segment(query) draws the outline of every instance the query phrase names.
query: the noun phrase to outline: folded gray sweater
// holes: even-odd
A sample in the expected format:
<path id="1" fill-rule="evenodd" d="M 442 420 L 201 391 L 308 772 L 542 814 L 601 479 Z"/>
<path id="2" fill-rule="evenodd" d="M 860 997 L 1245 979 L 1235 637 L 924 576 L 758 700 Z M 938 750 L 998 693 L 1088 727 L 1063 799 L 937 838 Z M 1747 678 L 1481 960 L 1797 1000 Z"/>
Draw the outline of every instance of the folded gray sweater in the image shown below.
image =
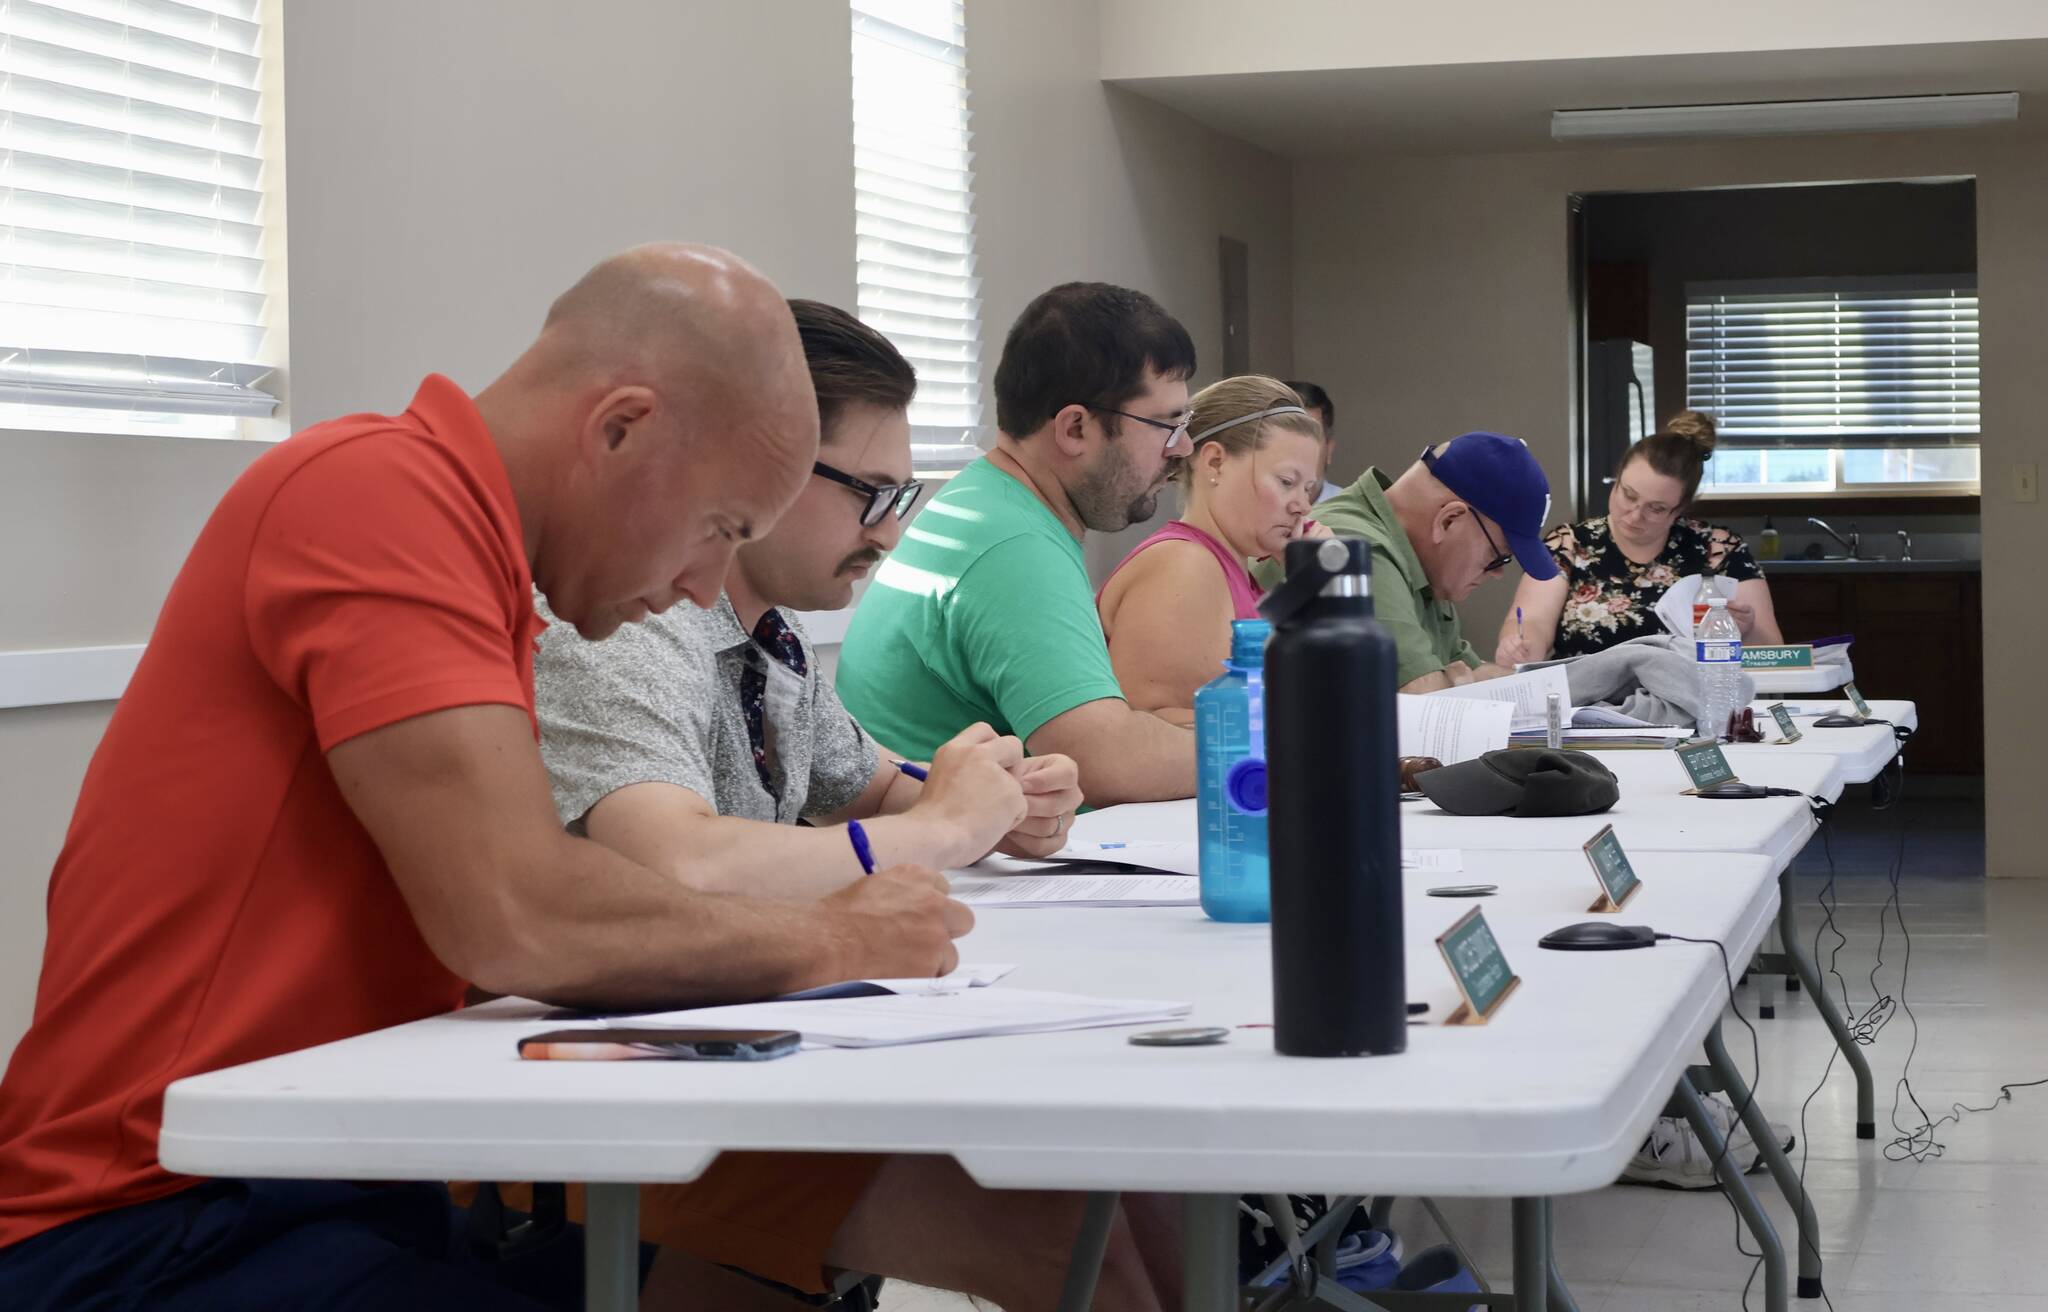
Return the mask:
<path id="1" fill-rule="evenodd" d="M 1679 638 L 1667 635 L 1642 637 L 1564 663 L 1573 705 L 1607 705 L 1651 724 L 1691 726 L 1697 721 L 1699 702 L 1691 644 Z M 1741 705 L 1746 706 L 1754 697 L 1754 681 L 1746 674 L 1741 676 Z"/>

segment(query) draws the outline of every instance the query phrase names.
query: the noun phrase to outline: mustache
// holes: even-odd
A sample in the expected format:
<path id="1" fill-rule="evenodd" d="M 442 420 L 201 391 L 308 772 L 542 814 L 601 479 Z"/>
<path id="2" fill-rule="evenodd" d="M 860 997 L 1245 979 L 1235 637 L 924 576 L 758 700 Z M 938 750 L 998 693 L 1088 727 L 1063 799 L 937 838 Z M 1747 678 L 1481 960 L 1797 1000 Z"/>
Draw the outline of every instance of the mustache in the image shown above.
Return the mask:
<path id="1" fill-rule="evenodd" d="M 857 568 L 866 567 L 870 568 L 879 562 L 884 553 L 873 550 L 865 550 L 854 554 L 844 559 L 838 569 L 838 573 L 848 573 Z"/>

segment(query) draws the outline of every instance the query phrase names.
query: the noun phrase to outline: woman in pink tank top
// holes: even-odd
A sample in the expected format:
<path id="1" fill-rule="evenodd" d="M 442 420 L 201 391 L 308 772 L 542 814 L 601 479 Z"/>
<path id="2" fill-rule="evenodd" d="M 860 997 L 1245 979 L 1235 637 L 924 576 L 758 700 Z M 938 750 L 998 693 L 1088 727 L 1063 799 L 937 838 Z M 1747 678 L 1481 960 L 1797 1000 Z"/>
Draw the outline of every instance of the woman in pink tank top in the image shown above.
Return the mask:
<path id="1" fill-rule="evenodd" d="M 1121 689 L 1131 706 L 1191 722 L 1193 692 L 1218 674 L 1229 648 L 1231 619 L 1256 619 L 1259 594 L 1246 562 L 1279 553 L 1299 533 L 1320 486 L 1322 436 L 1319 422 L 1285 384 L 1266 376 L 1248 375 L 1215 382 L 1192 398 L 1189 428 L 1194 448 L 1176 474 L 1186 494 L 1183 514 L 1134 547 L 1098 592 L 1098 608 Z"/>

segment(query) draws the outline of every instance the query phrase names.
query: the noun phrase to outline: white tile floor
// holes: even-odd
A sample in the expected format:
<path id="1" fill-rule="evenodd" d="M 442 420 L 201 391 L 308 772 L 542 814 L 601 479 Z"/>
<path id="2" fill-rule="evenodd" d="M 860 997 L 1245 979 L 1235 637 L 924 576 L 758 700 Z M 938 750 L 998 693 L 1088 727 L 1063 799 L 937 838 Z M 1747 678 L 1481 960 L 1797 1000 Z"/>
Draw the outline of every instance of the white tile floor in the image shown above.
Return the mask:
<path id="1" fill-rule="evenodd" d="M 2048 1087 L 2018 1090 L 2011 1103 L 1936 1130 L 1941 1156 L 1916 1162 L 1887 1160 L 1896 1091 L 1902 1128 L 1919 1120 L 1897 1084 L 1912 1043 L 1913 1025 L 1902 1009 L 1866 1051 L 1878 1080 L 1878 1143 L 1854 1140 L 1854 1086 L 1839 1060 L 1806 1113 L 1807 1181 L 1823 1226 L 1824 1282 L 1836 1312 L 2048 1312 L 2048 1265 L 2037 1245 L 2048 1239 Z M 1915 814 L 1901 904 L 1913 945 L 1905 997 L 1920 1025 L 1910 1087 L 1931 1116 L 1942 1116 L 1958 1098 L 1979 1107 L 1994 1101 L 2000 1082 L 2048 1078 L 2048 1010 L 2036 1002 L 2048 989 L 2048 882 L 1983 880 L 1958 872 L 1982 858 L 1970 835 L 1923 826 Z M 1753 1262 L 1736 1252 L 1733 1213 L 1719 1194 L 1618 1187 L 1557 1202 L 1559 1262 L 1583 1312 L 1700 1312 L 1738 1309 Z M 1896 834 L 1887 820 L 1837 838 L 1841 974 L 1857 1012 L 1873 1001 L 1869 977 L 1879 949 L 1879 913 L 1890 891 L 1883 874 Z M 1758 1021 L 1762 1071 L 1757 1093 L 1771 1118 L 1798 1127 L 1801 1103 L 1814 1091 L 1832 1047 L 1806 999 L 1793 994 L 1772 1021 Z M 1510 1262 L 1507 1205 L 1446 1199 L 1442 1209 L 1487 1276 L 1506 1285 Z M 893 1285 L 883 1298 L 886 1312 L 963 1312 L 972 1305 L 952 1296 Z M 1887 916 L 1879 987 L 1896 998 L 1906 964 L 1898 924 Z M 1438 1240 L 1421 1207 L 1404 1201 L 1394 1217 L 1411 1253 Z M 1790 1251 L 1794 1234 L 1789 1210 L 1762 1174 L 1751 1178 Z M 1809 940 L 1822 921 L 1815 902 L 1822 876 L 1807 872 L 1799 879 L 1801 920 Z M 1728 1045 L 1746 1072 L 1750 1064 L 1749 1034 L 1731 1022 Z M 1801 871 L 1826 871 L 1817 843 L 1802 861 Z M 1740 1010 L 1754 1018 L 1754 992 L 1738 991 Z M 1760 1276 L 1748 1306 L 1761 1307 Z"/>

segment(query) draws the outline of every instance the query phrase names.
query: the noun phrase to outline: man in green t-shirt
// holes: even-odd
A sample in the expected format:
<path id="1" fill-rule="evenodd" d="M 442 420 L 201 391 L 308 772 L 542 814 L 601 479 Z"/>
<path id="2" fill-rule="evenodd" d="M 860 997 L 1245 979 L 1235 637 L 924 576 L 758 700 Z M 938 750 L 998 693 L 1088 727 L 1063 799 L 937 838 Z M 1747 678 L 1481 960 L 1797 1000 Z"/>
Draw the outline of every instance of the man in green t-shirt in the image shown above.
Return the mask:
<path id="1" fill-rule="evenodd" d="M 1086 531 L 1112 532 L 1153 516 L 1160 491 L 1192 449 L 1185 428 L 1195 351 L 1186 330 L 1147 295 L 1103 283 L 1072 283 L 1053 288 L 1029 304 L 1010 330 L 994 380 L 998 434 L 995 449 L 953 478 L 906 531 L 901 546 L 882 564 L 851 622 L 841 653 L 836 686 L 845 705 L 879 739 L 920 758 L 977 720 L 1023 740 L 1031 753 L 1062 753 L 1075 761 L 1090 805 L 1192 796 L 1196 777 L 1193 733 L 1125 703 L 1112 667 L 1080 548 Z"/>
<path id="2" fill-rule="evenodd" d="M 1484 662 L 1463 637 L 1455 605 L 1515 561 L 1534 579 L 1555 578 L 1558 566 L 1541 541 L 1550 501 L 1547 479 L 1523 441 L 1502 435 L 1475 431 L 1430 449 L 1397 480 L 1372 467 L 1354 484 L 1314 507 L 1314 519 L 1339 537 L 1359 537 L 1371 543 L 1373 558 L 1372 592 L 1376 617 L 1397 639 L 1399 692 L 1422 693 L 1512 673 L 1513 669 Z M 1253 571 L 1263 587 L 1279 581 L 1280 565 L 1269 560 Z"/>

